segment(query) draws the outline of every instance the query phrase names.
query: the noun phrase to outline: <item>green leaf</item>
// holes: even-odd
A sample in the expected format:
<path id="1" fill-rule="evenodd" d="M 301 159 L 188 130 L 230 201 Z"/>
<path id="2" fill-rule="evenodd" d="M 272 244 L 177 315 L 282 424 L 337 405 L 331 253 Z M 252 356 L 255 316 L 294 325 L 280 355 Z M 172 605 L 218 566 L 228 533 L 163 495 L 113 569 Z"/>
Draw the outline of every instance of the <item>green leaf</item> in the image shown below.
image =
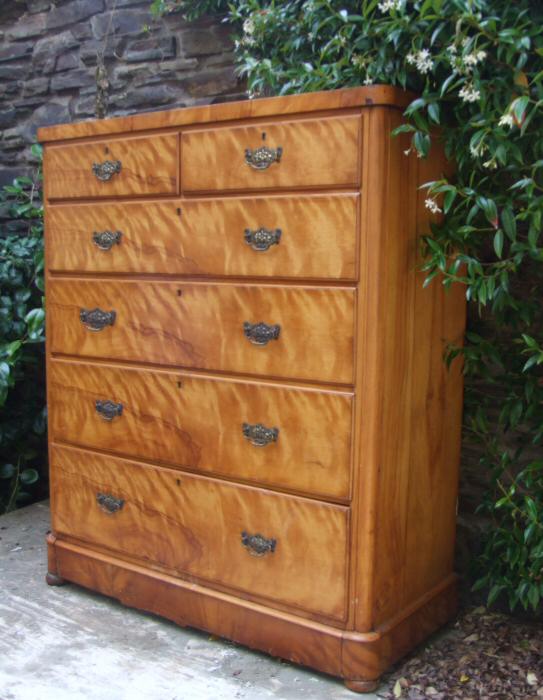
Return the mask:
<path id="1" fill-rule="evenodd" d="M 503 249 L 504 237 L 502 229 L 498 229 L 494 236 L 493 242 L 494 250 L 498 258 L 502 258 Z"/>
<path id="2" fill-rule="evenodd" d="M 39 475 L 36 469 L 32 468 L 27 468 L 21 471 L 20 477 L 21 483 L 25 485 L 30 485 L 38 481 Z"/>
<path id="3" fill-rule="evenodd" d="M 0 479 L 11 479 L 14 475 L 16 473 L 16 469 L 14 465 L 8 463 L 0 465 Z"/>

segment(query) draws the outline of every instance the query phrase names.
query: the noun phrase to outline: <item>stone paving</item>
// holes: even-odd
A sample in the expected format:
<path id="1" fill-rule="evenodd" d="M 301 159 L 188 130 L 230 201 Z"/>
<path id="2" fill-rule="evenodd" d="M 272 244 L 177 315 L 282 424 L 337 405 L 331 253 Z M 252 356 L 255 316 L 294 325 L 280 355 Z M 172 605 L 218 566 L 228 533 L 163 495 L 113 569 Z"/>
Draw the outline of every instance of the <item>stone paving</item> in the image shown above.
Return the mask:
<path id="1" fill-rule="evenodd" d="M 44 581 L 46 566 L 45 534 L 49 527 L 49 511 L 47 503 L 38 503 L 0 518 L 0 700 L 265 700 L 270 697 L 279 700 L 355 700 L 359 698 L 378 700 L 378 695 L 371 694 L 360 696 L 348 691 L 339 680 L 263 655 L 195 630 L 181 628 L 160 618 L 123 607 L 120 603 L 71 584 L 56 588 L 48 587 Z"/>

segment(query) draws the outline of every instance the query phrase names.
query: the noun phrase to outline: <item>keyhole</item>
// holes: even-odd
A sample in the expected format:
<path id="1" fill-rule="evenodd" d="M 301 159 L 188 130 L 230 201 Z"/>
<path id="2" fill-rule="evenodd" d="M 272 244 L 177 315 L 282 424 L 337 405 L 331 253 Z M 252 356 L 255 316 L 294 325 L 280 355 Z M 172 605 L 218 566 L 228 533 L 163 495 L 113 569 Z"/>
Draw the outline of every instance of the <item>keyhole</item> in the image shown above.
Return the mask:
<path id="1" fill-rule="evenodd" d="M 181 381 L 177 381 L 177 386 L 180 390 L 182 387 L 182 383 Z"/>
<path id="2" fill-rule="evenodd" d="M 180 479 L 176 479 L 176 483 L 178 487 L 179 485 L 180 487 L 181 483 Z"/>
<path id="3" fill-rule="evenodd" d="M 266 139 L 266 132 L 262 132 L 262 140 L 265 141 Z"/>
<path id="4" fill-rule="evenodd" d="M 107 154 L 109 154 L 109 148 L 106 146 L 104 149 L 104 153 Z"/>
<path id="5" fill-rule="evenodd" d="M 180 217 L 182 213 L 181 208 L 177 208 L 177 213 Z"/>
<path id="6" fill-rule="evenodd" d="M 181 289 L 177 289 L 177 296 L 180 297 L 182 296 L 182 291 Z"/>

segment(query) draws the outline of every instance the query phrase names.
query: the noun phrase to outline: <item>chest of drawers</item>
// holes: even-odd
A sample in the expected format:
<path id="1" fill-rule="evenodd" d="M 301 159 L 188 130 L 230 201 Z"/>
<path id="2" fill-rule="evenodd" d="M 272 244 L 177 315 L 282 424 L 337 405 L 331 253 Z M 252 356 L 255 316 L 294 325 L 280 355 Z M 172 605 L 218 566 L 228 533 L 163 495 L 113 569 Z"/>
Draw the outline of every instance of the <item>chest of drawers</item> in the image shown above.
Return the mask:
<path id="1" fill-rule="evenodd" d="M 338 676 L 353 690 L 371 690 L 383 670 L 455 613 L 455 579 L 452 571 L 462 395 L 461 367 L 442 363 L 447 344 L 461 342 L 464 324 L 462 292 L 434 283 L 423 290 L 418 237 L 428 229 L 429 216 L 419 184 L 438 178 L 447 165 L 437 148 L 427 160 L 405 155 L 406 141 L 390 136 L 409 98 L 394 89 L 379 86 L 187 109 L 45 128 L 38 134 L 45 147 L 47 351 L 52 527 L 48 540 L 48 583 L 75 582 L 140 608 Z"/>

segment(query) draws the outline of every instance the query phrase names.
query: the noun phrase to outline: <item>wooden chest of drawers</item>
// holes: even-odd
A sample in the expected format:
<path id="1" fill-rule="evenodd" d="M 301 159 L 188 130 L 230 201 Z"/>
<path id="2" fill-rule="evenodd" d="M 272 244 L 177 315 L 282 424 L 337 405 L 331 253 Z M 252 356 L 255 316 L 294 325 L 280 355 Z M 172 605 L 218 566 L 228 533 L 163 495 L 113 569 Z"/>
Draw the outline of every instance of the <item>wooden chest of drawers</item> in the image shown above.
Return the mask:
<path id="1" fill-rule="evenodd" d="M 404 156 L 405 140 L 389 136 L 409 98 L 390 88 L 372 87 L 188 109 L 46 128 L 38 134 L 45 147 L 48 386 L 52 513 L 47 582 L 73 581 L 134 606 L 342 677 L 353 690 L 371 690 L 384 669 L 455 613 L 455 580 L 452 571 L 462 395 L 461 368 L 442 363 L 447 343 L 461 341 L 464 324 L 463 294 L 434 283 L 424 290 L 418 264 L 418 236 L 427 230 L 429 216 L 419 184 L 439 177 L 446 164 L 438 151 L 427 160 Z"/>

